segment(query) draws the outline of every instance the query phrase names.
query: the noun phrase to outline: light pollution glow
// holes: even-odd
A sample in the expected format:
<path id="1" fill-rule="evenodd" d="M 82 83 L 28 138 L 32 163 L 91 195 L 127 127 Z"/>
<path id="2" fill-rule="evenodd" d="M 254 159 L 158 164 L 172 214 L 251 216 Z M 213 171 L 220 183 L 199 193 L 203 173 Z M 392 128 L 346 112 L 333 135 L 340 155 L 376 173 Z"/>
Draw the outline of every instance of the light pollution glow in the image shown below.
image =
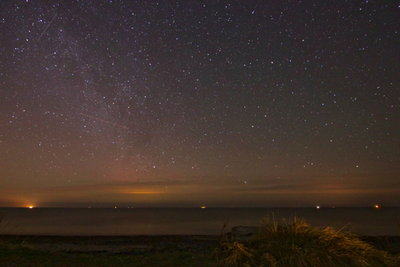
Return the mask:
<path id="1" fill-rule="evenodd" d="M 14 195 L 13 205 L 20 206 L 64 205 L 68 203 L 79 206 L 89 203 L 93 206 L 100 205 L 104 203 L 126 203 L 138 206 L 157 206 L 161 203 L 165 206 L 191 206 L 196 207 L 205 204 L 209 206 L 234 206 L 240 204 L 244 206 L 259 203 L 263 206 L 290 206 L 290 201 L 298 198 L 303 195 L 301 202 L 296 202 L 301 206 L 315 206 L 315 202 L 323 206 L 339 206 L 363 198 L 368 200 L 363 203 L 364 206 L 372 206 L 377 200 L 377 195 L 385 194 L 389 197 L 382 200 L 389 200 L 394 194 L 400 194 L 400 190 L 395 187 L 389 188 L 384 187 L 372 189 L 368 186 L 364 188 L 346 185 L 318 184 L 311 183 L 302 187 L 296 184 L 280 183 L 265 185 L 258 183 L 253 184 L 249 183 L 239 185 L 205 184 L 180 184 L 158 185 L 154 184 L 140 185 L 113 185 L 109 184 L 46 188 L 21 192 L 25 200 L 20 199 Z M 3 199 L 12 198 L 5 190 L 0 190 Z M 287 198 L 287 203 L 281 200 L 282 194 Z M 192 200 L 184 205 L 180 204 L 189 199 Z M 35 205 L 25 203 L 33 203 L 34 200 Z M 229 202 L 223 200 L 228 198 Z"/>

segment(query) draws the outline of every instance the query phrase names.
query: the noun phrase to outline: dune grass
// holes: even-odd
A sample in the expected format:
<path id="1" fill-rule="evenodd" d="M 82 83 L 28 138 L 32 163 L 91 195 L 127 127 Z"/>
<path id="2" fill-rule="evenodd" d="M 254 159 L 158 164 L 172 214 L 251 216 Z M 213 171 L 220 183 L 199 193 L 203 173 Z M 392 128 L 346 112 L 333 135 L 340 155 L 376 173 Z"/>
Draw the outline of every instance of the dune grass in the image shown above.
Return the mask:
<path id="1" fill-rule="evenodd" d="M 218 260 L 221 266 L 262 266 L 285 267 L 289 266 L 298 267 L 314 266 L 333 267 L 359 266 L 361 267 L 400 266 L 400 262 L 399 258 L 377 249 L 371 245 L 361 240 L 353 234 L 328 227 L 321 228 L 313 227 L 303 219 L 295 218 L 288 220 L 283 220 L 278 222 L 273 219 L 267 218 L 263 222 L 258 233 L 253 236 L 246 242 L 241 243 L 226 236 L 217 250 L 217 254 Z"/>
<path id="2" fill-rule="evenodd" d="M 203 266 L 241 266 L 246 267 L 250 266 L 279 267 L 335 267 L 358 266 L 363 267 L 400 266 L 400 257 L 378 249 L 350 233 L 328 227 L 321 228 L 313 227 L 302 219 L 296 218 L 277 222 L 273 219 L 267 218 L 263 222 L 257 233 L 246 241 L 241 242 L 234 240 L 230 234 L 223 235 L 220 244 L 213 254 L 217 240 L 213 245 L 210 243 L 202 248 L 194 246 L 190 249 L 179 245 L 181 241 L 170 239 L 172 245 L 157 247 L 152 250 L 139 252 L 119 253 L 101 252 L 101 253 L 57 251 L 48 251 L 36 248 L 34 240 L 26 242 L 12 242 L 10 238 L 0 239 L 0 266 Z M 76 242 L 93 242 L 90 238 L 83 240 L 77 238 Z M 67 242 L 51 238 L 45 242 L 53 241 L 58 243 Z M 152 244 L 160 243 L 161 238 L 153 238 Z M 114 244 L 123 243 L 127 240 L 121 240 Z M 39 241 L 47 237 L 39 237 Z"/>

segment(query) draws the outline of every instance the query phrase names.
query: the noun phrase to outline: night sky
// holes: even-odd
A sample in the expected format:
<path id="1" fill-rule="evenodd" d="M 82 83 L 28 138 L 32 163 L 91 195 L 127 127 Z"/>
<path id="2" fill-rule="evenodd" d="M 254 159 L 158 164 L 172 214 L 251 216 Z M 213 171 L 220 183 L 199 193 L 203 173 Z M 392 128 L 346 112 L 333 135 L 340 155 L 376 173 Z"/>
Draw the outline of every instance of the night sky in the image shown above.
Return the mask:
<path id="1" fill-rule="evenodd" d="M 398 1 L 148 1 L 34 1 L 0 0 L 0 206 L 119 206 L 196 207 L 203 204 L 211 207 L 340 206 L 400 205 L 400 41 L 400 7 Z"/>

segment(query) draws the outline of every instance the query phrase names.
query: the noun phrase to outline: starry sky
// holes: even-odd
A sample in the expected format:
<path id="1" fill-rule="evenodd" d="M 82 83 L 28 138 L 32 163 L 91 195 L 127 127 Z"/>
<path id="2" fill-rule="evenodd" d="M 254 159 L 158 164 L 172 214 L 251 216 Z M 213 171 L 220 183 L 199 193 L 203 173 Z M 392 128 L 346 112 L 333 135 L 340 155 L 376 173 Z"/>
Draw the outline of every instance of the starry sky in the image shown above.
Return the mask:
<path id="1" fill-rule="evenodd" d="M 340 206 L 400 205 L 400 54 L 399 50 L 400 8 L 398 1 L 193 1 L 100 1 L 1 0 L 0 8 L 0 206 L 126 206 L 189 207 L 203 205 L 219 207 L 265 207 L 325 205 Z"/>

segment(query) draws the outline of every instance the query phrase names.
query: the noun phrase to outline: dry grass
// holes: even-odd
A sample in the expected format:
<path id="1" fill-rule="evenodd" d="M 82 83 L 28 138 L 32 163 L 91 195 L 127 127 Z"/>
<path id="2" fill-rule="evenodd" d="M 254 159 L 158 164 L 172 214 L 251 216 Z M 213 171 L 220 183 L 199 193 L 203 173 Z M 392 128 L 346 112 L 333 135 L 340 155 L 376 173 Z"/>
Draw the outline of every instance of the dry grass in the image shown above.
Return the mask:
<path id="1" fill-rule="evenodd" d="M 311 266 L 315 267 L 358 266 L 362 267 L 399 266 L 399 259 L 390 255 L 386 252 L 377 249 L 350 233 L 334 229 L 330 227 L 321 228 L 313 227 L 303 219 L 295 218 L 278 222 L 267 217 L 263 222 L 258 233 L 251 238 L 248 242 L 242 243 L 232 240 L 226 239 L 222 241 L 220 246 L 217 250 L 217 254 L 220 265 L 225 266 L 264 266 L 285 267 L 289 266 L 298 267 L 302 267 Z"/>

